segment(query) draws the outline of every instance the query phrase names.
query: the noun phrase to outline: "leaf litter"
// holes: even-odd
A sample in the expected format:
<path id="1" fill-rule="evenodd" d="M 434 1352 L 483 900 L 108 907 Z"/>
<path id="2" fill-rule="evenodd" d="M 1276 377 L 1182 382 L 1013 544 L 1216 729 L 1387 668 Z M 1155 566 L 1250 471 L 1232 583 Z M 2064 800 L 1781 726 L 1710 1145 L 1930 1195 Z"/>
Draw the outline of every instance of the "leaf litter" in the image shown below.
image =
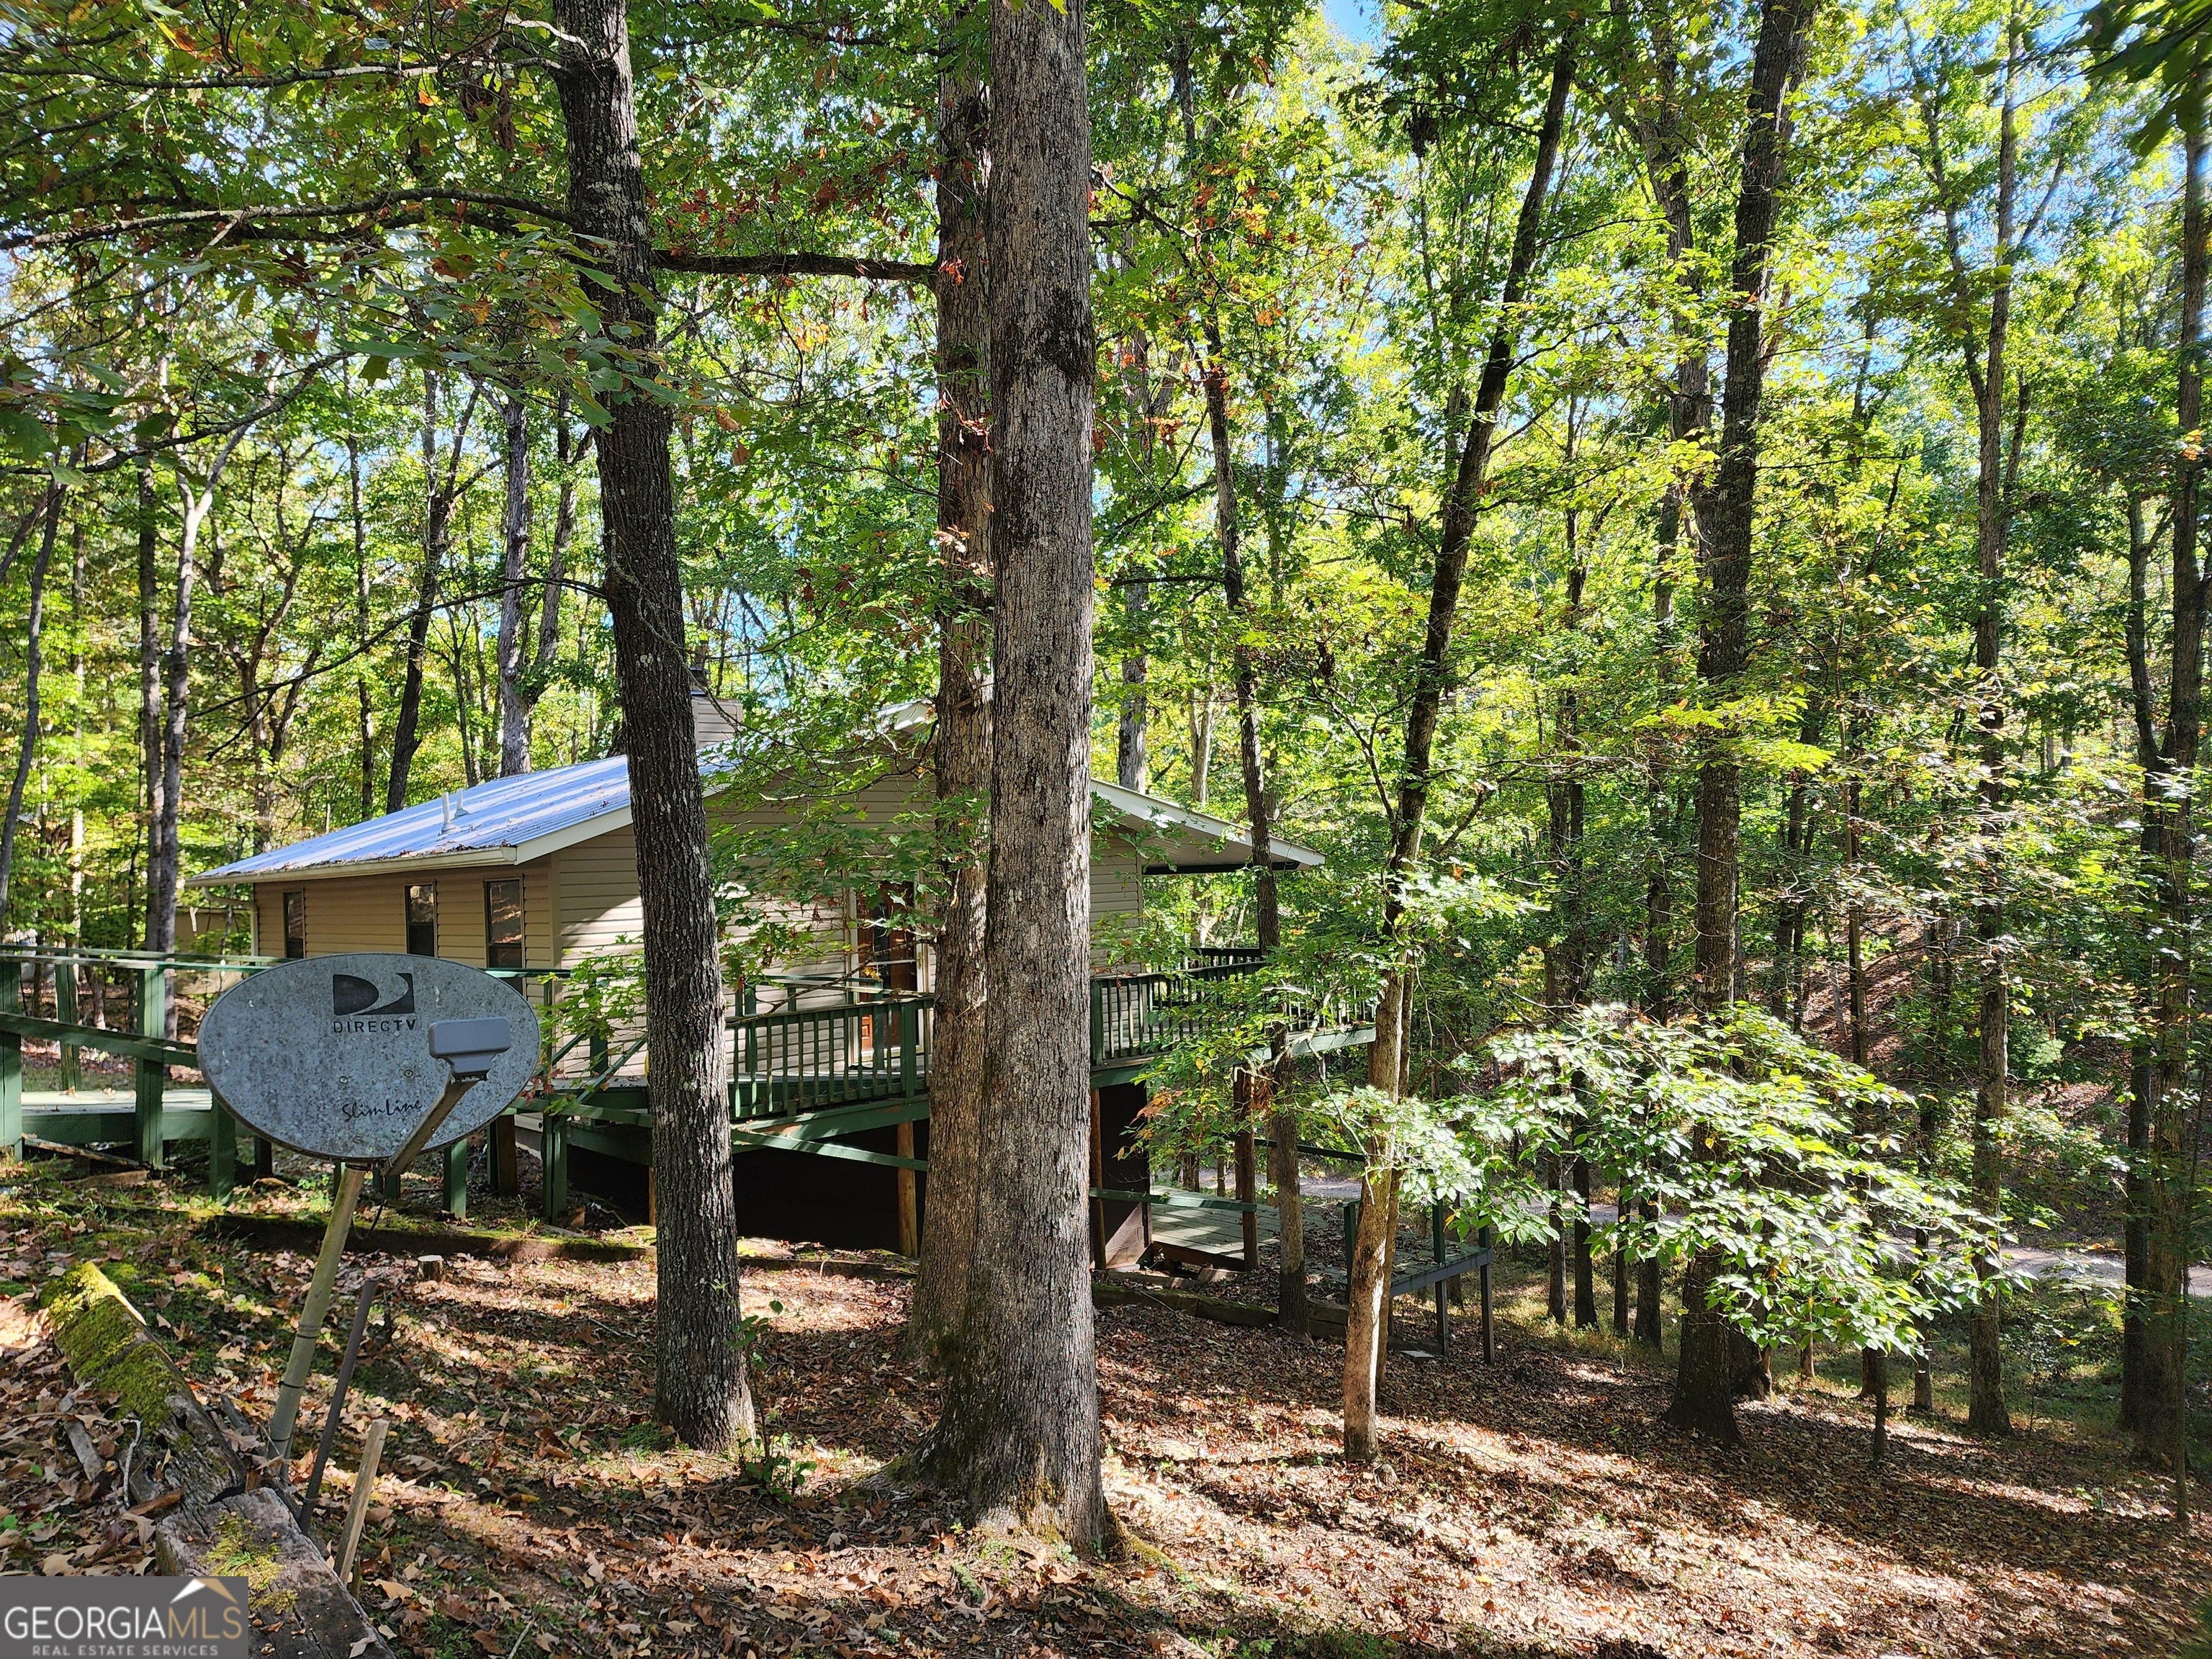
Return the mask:
<path id="1" fill-rule="evenodd" d="M 896 1352 L 908 1280 L 890 1259 L 749 1244 L 746 1305 L 769 1319 L 754 1382 L 773 1455 L 750 1462 L 673 1446 L 651 1420 L 652 1264 L 453 1260 L 441 1279 L 404 1282 L 364 1352 L 324 1501 L 323 1529 L 334 1532 L 368 1423 L 392 1425 L 362 1557 L 363 1603 L 400 1650 L 428 1656 L 862 1659 L 950 1651 L 1027 1659 L 1085 1655 L 1539 1656 L 2118 1656 L 2172 1651 L 2212 1574 L 2212 1533 L 2176 1534 L 2161 1481 L 2126 1464 L 2115 1441 L 2037 1436 L 1990 1448 L 1940 1425 L 1894 1418 L 1888 1466 L 1869 1468 L 1864 1408 L 1821 1393 L 1743 1408 L 1746 1446 L 1728 1451 L 1662 1429 L 1666 1373 L 1504 1321 L 1497 1364 L 1474 1354 L 1471 1324 L 1442 1359 L 1393 1358 L 1382 1388 L 1384 1456 L 1360 1469 L 1337 1455 L 1337 1356 L 1274 1330 L 1225 1328 L 1140 1304 L 1099 1313 L 1106 1487 L 1123 1536 L 1109 1561 L 968 1534 L 950 1497 L 900 1483 L 898 1464 L 935 1418 L 935 1386 Z M 117 1461 L 132 1431 L 72 1389 L 27 1287 L 78 1258 L 108 1261 L 199 1383 L 264 1420 L 307 1261 L 204 1235 L 191 1198 L 160 1186 L 79 1194 L 44 1181 L 1 1190 L 0 1390 L 0 1571 L 149 1571 L 150 1522 L 125 1505 Z M 404 1276 L 405 1261 L 349 1257 L 339 1307 L 368 1273 Z M 328 1395 L 311 1393 L 303 1422 L 320 1425 Z M 337 1335 L 326 1336 L 319 1387 L 333 1370 Z"/>

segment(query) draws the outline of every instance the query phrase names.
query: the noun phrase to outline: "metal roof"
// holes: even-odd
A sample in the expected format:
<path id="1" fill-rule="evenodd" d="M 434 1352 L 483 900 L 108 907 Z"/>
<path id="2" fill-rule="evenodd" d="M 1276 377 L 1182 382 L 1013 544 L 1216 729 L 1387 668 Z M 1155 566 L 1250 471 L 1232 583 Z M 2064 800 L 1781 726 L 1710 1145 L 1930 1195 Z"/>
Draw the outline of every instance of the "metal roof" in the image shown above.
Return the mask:
<path id="1" fill-rule="evenodd" d="M 618 756 L 556 769 L 489 781 L 410 808 L 221 866 L 190 879 L 197 886 L 523 863 L 623 828 L 632 821 L 626 757 Z M 1094 795 L 1113 809 L 1118 826 L 1134 835 L 1149 874 L 1237 869 L 1249 862 L 1250 842 L 1235 825 L 1199 811 L 1109 783 L 1093 782 Z M 1279 840 L 1271 842 L 1275 868 L 1317 867 L 1323 857 L 1311 849 Z M 725 751 L 711 746 L 700 751 L 701 770 L 708 778 L 734 763 Z"/>

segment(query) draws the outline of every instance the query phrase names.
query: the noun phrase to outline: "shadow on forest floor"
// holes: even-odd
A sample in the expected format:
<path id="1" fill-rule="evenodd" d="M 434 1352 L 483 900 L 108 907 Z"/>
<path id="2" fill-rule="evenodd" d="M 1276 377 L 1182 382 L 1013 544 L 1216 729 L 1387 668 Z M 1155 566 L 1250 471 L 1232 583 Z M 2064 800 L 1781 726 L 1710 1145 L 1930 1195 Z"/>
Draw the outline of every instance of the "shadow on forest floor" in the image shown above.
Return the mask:
<path id="1" fill-rule="evenodd" d="M 896 1354 L 907 1285 L 883 1264 L 764 1245 L 749 1266 L 746 1305 L 769 1320 L 757 1381 L 774 1455 L 750 1464 L 670 1447 L 650 1421 L 651 1264 L 453 1261 L 445 1279 L 407 1286 L 392 1339 L 370 1353 L 349 1405 L 340 1471 L 372 1417 L 393 1424 L 368 1545 L 368 1604 L 404 1650 L 444 1656 L 706 1656 L 974 1653 L 1407 1659 L 1418 1656 L 1948 1655 L 2169 1654 L 2212 1572 L 2212 1538 L 2181 1539 L 2163 1515 L 2164 1491 L 2100 1438 L 2035 1436 L 1997 1448 L 1899 1418 L 1888 1467 L 1870 1470 L 1866 1409 L 1828 1389 L 1744 1410 L 1745 1447 L 1724 1450 L 1661 1427 L 1669 1378 L 1646 1360 L 1507 1316 L 1495 1366 L 1474 1356 L 1471 1324 L 1443 1359 L 1393 1358 L 1383 1392 L 1385 1456 L 1360 1468 L 1338 1456 L 1339 1356 L 1319 1345 L 1136 1305 L 1099 1315 L 1108 1496 L 1133 1540 L 1120 1560 L 1094 1564 L 966 1534 L 951 1500 L 871 1479 L 915 1447 L 935 1414 L 934 1388 Z M 307 1259 L 207 1237 L 188 1199 L 159 1186 L 100 1193 L 43 1182 L 0 1189 L 0 1272 L 24 1285 L 67 1258 L 105 1260 L 201 1382 L 265 1414 Z M 53 1354 L 21 1334 L 0 1358 L 14 1439 L 0 1448 L 9 1565 L 131 1568 L 137 1537 L 97 1486 L 67 1484 L 24 1446 L 52 1431 L 63 1401 Z"/>

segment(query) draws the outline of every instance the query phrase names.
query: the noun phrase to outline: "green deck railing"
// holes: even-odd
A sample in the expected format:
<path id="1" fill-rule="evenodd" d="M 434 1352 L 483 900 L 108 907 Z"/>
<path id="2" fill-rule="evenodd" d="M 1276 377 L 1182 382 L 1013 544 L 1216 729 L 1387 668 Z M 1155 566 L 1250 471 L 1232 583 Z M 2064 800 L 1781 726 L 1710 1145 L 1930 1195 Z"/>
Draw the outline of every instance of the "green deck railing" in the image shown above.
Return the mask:
<path id="1" fill-rule="evenodd" d="M 27 1133 L 77 1146 L 125 1141 L 147 1166 L 162 1167 L 170 1142 L 205 1140 L 211 1190 L 226 1194 L 235 1183 L 239 1127 L 212 1093 L 177 1101 L 171 1068 L 197 1066 L 196 1045 L 167 1036 L 176 974 L 250 975 L 283 960 L 109 951 L 27 949 L 0 952 L 0 1152 L 20 1157 Z M 829 1135 L 926 1115 L 934 1006 L 931 996 L 895 994 L 824 1006 L 744 1013 L 731 1020 L 732 1134 L 740 1146 L 786 1146 L 919 1168 L 917 1160 L 831 1145 Z M 1090 988 L 1092 1070 L 1123 1070 L 1206 1030 L 1218 1017 L 1207 987 L 1255 970 L 1260 953 L 1249 947 L 1199 950 L 1181 972 L 1096 975 Z M 642 1033 L 578 1032 L 552 1044 L 536 1086 L 517 1107 L 543 1111 L 550 1201 L 571 1133 L 629 1133 L 650 1127 L 640 1078 L 626 1070 L 645 1050 Z M 84 1080 L 78 1056 L 88 1048 L 131 1061 L 131 1106 L 75 1099 Z M 26 1038 L 59 1045 L 63 1097 L 25 1112 L 22 1045 Z M 94 1024 L 82 1022 L 80 990 L 86 979 L 121 978 L 129 988 L 128 1019 L 109 1025 L 105 991 Z M 567 969 L 492 969 L 550 1008 Z M 449 1206 L 465 1205 L 465 1147 L 447 1149 L 446 1185 Z M 495 1159 L 502 1190 L 513 1189 L 512 1115 L 501 1123 Z M 27 972 L 42 981 L 47 1012 L 26 1006 Z M 560 1068 L 580 1050 L 586 1062 L 581 1076 L 560 1076 Z M 270 1149 L 253 1140 L 255 1168 L 267 1169 Z"/>
<path id="2" fill-rule="evenodd" d="M 732 1018 L 732 1104 L 738 1121 L 870 1101 L 926 1094 L 933 1026 L 933 998 L 892 994 L 869 1000 L 744 1014 Z M 1091 980 L 1090 1048 L 1092 1070 L 1121 1068 L 1212 1029 L 1222 1016 L 1208 994 L 1211 987 L 1257 969 L 1258 951 L 1216 949 L 1196 953 L 1192 965 L 1178 972 L 1097 975 Z"/>

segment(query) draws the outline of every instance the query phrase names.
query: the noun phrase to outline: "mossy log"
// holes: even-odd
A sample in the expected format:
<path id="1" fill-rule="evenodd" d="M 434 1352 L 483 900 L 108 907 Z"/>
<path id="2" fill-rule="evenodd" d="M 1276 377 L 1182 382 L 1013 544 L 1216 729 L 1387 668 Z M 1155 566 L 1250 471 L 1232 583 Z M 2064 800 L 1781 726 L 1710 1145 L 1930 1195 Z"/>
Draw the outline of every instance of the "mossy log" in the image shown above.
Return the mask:
<path id="1" fill-rule="evenodd" d="M 237 1494 L 212 1505 L 187 1504 L 156 1525 L 155 1559 L 162 1573 L 178 1576 L 244 1577 L 249 1583 L 248 1602 L 258 1659 L 392 1659 L 391 1650 L 337 1577 L 319 1547 L 304 1534 L 276 1493 L 265 1487 Z"/>
<path id="2" fill-rule="evenodd" d="M 208 1504 L 244 1490 L 246 1472 L 226 1437 L 199 1403 L 164 1346 L 147 1330 L 146 1322 L 100 1267 L 85 1262 L 47 1283 L 40 1298 L 59 1347 L 80 1382 L 117 1401 L 125 1413 L 139 1419 L 144 1431 L 131 1458 L 131 1497 L 143 1502 L 164 1486 L 179 1488 L 190 1501 Z"/>
<path id="3" fill-rule="evenodd" d="M 145 1427 L 131 1468 L 132 1496 L 143 1501 L 165 1488 L 180 1489 L 184 1499 L 155 1527 L 155 1557 L 161 1572 L 179 1576 L 241 1577 L 247 1579 L 256 1659 L 392 1659 L 389 1649 L 276 1492 L 265 1487 L 246 1490 L 247 1473 L 224 1433 L 199 1402 L 167 1351 L 112 1281 L 96 1266 L 87 1262 L 49 1281 L 40 1298 L 58 1346 L 81 1385 L 115 1399 L 123 1413 L 137 1417 Z"/>

